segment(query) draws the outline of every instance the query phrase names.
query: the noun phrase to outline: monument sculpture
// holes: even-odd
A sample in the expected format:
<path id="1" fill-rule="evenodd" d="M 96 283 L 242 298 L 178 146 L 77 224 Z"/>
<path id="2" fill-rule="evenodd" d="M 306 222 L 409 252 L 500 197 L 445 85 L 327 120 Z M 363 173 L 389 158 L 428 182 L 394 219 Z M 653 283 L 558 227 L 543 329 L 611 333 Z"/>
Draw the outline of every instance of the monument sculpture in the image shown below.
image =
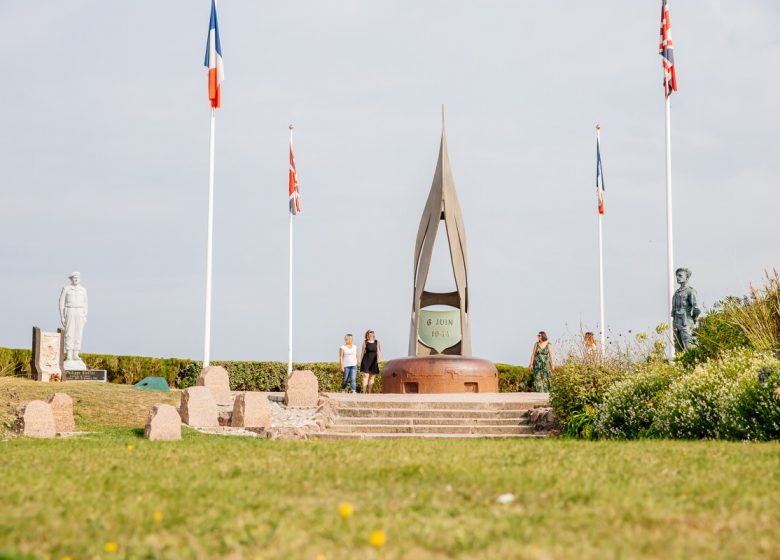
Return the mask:
<path id="1" fill-rule="evenodd" d="M 690 346 L 692 339 L 692 329 L 701 313 L 694 288 L 687 284 L 692 274 L 690 270 L 686 268 L 678 268 L 675 273 L 677 282 L 680 286 L 675 292 L 672 301 L 673 332 L 675 348 L 675 352 L 681 352 L 685 350 Z"/>
<path id="2" fill-rule="evenodd" d="M 409 357 L 392 360 L 385 365 L 382 372 L 382 391 L 388 393 L 498 392 L 497 370 L 491 362 L 471 357 L 471 336 L 469 322 L 469 310 L 466 236 L 461 210 L 459 205 L 449 161 L 444 120 L 442 114 L 442 132 L 438 160 L 431 188 L 419 225 L 414 254 L 414 278 L 409 347 Z M 425 287 L 430 269 L 436 235 L 442 221 L 445 225 L 450 258 L 456 286 L 455 291 L 443 293 L 427 291 Z M 433 306 L 451 308 L 445 310 L 428 308 Z"/>
<path id="3" fill-rule="evenodd" d="M 80 284 L 80 272 L 73 272 L 69 277 L 71 284 L 62 289 L 59 299 L 60 320 L 64 328 L 64 344 L 67 357 L 64 363 L 64 370 L 87 370 L 86 366 L 79 356 L 84 327 L 87 320 L 88 306 L 87 289 Z"/>

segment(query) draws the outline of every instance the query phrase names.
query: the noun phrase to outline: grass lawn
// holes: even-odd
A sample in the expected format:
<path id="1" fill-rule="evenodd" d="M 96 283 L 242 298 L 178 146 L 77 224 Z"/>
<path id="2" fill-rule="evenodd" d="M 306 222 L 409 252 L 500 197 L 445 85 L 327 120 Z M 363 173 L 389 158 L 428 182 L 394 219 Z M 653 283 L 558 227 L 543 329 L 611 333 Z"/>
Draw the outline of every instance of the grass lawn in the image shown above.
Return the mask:
<path id="1" fill-rule="evenodd" d="M 99 434 L 64 440 L 7 439 L 0 442 L 0 558 L 244 558 L 606 558 L 780 558 L 780 444 L 651 441 L 594 443 L 560 440 L 504 441 L 328 441 L 284 442 L 203 435 L 187 430 L 182 442 L 147 442 L 140 437 L 146 409 L 161 396 L 108 385 L 64 384 L 80 411 L 76 422 L 81 429 L 100 430 Z M 6 421 L 5 405 L 15 399 L 45 396 L 52 388 L 26 381 L 0 378 L 0 403 Z M 377 553 L 368 543 L 370 532 L 383 529 L 388 541 Z M 355 511 L 349 519 L 339 518 L 338 503 L 351 502 Z M 498 505 L 495 498 L 509 491 L 517 497 L 512 504 Z M 106 552 L 106 543 L 116 544 L 116 552 Z M 123 400 L 132 413 L 120 411 Z"/>

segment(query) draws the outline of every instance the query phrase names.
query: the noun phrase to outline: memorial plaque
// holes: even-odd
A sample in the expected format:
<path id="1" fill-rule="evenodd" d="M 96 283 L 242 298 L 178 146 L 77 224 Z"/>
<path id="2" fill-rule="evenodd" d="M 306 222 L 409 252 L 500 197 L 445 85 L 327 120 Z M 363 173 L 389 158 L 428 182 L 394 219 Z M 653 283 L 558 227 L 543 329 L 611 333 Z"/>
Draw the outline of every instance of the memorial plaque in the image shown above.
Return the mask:
<path id="1" fill-rule="evenodd" d="M 39 381 L 47 382 L 51 380 L 56 381 L 62 379 L 63 369 L 63 333 L 61 329 L 56 332 L 47 332 L 43 331 L 38 327 L 33 327 L 32 370 L 34 378 Z"/>
<path id="2" fill-rule="evenodd" d="M 64 377 L 64 381 L 94 381 L 107 382 L 107 370 L 66 370 Z"/>
<path id="3" fill-rule="evenodd" d="M 421 309 L 420 312 L 419 330 L 418 334 L 421 341 L 429 347 L 434 349 L 437 353 L 441 353 L 446 349 L 452 347 L 461 341 L 461 331 L 460 310 L 456 309 L 439 311 L 433 310 Z"/>

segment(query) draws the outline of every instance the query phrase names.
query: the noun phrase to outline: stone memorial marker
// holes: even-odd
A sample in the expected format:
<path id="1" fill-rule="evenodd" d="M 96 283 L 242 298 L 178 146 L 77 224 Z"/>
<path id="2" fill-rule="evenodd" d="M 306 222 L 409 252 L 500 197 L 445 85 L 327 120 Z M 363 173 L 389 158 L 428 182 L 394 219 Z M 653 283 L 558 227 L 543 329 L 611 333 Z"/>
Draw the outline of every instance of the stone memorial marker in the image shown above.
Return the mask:
<path id="1" fill-rule="evenodd" d="M 498 392 L 498 373 L 492 362 L 472 356 L 466 233 L 450 163 L 442 109 L 442 128 L 439 155 L 427 201 L 419 223 L 414 252 L 414 274 L 408 356 L 387 361 L 382 370 L 382 393 L 431 393 Z M 427 286 L 438 231 L 444 221 L 447 245 L 455 289 L 448 292 L 429 291 Z"/>
<path id="2" fill-rule="evenodd" d="M 51 409 L 54 419 L 56 433 L 76 432 L 73 410 L 73 401 L 71 397 L 65 393 L 58 392 L 53 394 L 48 397 L 47 402 Z"/>
<path id="3" fill-rule="evenodd" d="M 176 409 L 171 405 L 158 403 L 151 408 L 144 432 L 144 438 L 154 441 L 174 441 L 181 440 L 181 427 L 182 421 L 180 416 Z"/>
<path id="4" fill-rule="evenodd" d="M 64 369 L 63 367 L 64 357 L 63 347 L 64 343 L 64 332 L 61 328 L 56 332 L 44 332 L 38 327 L 33 327 L 32 366 L 32 370 L 33 376 L 36 380 L 44 382 L 62 380 Z"/>
<path id="5" fill-rule="evenodd" d="M 289 407 L 317 407 L 319 396 L 318 382 L 316 377 L 312 371 L 306 370 L 297 370 L 292 372 L 291 376 L 288 378 L 285 393 L 285 404 Z"/>
<path id="6" fill-rule="evenodd" d="M 181 405 L 181 420 L 186 424 L 193 427 L 218 427 L 218 409 L 212 393 L 210 389 L 204 386 L 195 386 L 185 389 L 182 394 Z"/>
<path id="7" fill-rule="evenodd" d="M 221 366 L 208 366 L 203 368 L 196 381 L 196 386 L 205 386 L 211 391 L 217 404 L 224 405 L 231 403 L 231 396 L 229 384 L 229 375 L 225 368 Z"/>
<path id="8" fill-rule="evenodd" d="M 107 382 L 107 370 L 85 369 L 87 370 L 66 370 L 64 376 L 64 381 L 90 381 Z"/>
<path id="9" fill-rule="evenodd" d="M 56 436 L 56 429 L 55 422 L 51 407 L 46 402 L 39 400 L 34 400 L 23 404 L 18 410 L 15 422 L 15 431 L 21 435 L 36 438 L 52 438 Z"/>
<path id="10" fill-rule="evenodd" d="M 270 427 L 271 423 L 271 413 L 270 404 L 267 395 L 261 392 L 242 392 L 235 398 L 232 415 L 231 424 L 233 427 L 266 428 Z"/>

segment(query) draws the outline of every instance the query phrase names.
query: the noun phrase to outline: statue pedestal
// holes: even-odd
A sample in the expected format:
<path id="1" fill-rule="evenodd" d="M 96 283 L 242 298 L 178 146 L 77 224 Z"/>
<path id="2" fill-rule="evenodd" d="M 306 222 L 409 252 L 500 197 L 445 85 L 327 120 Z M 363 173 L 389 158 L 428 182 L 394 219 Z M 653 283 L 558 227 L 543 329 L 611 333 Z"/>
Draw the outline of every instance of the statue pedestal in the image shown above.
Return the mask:
<path id="1" fill-rule="evenodd" d="M 86 364 L 80 359 L 73 360 L 65 360 L 63 365 L 64 371 L 80 371 L 87 370 Z"/>
<path id="2" fill-rule="evenodd" d="M 399 358 L 386 363 L 382 370 L 382 393 L 459 393 L 470 392 L 491 393 L 498 392 L 498 373 L 493 363 L 484 359 L 454 355 L 439 355 Z"/>

